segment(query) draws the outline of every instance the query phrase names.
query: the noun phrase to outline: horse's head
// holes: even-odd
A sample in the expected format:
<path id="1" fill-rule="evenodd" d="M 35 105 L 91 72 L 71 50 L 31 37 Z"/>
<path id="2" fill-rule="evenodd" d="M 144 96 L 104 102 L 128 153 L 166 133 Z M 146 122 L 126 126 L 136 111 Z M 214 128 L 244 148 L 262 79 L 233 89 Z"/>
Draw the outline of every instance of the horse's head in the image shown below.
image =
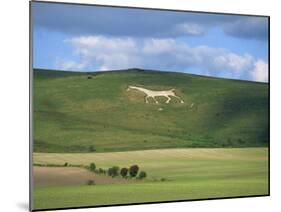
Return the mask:
<path id="1" fill-rule="evenodd" d="M 132 86 L 128 86 L 127 91 L 130 91 L 132 88 Z"/>
<path id="2" fill-rule="evenodd" d="M 130 91 L 132 89 L 138 89 L 138 87 L 129 85 L 127 89 L 127 91 Z"/>

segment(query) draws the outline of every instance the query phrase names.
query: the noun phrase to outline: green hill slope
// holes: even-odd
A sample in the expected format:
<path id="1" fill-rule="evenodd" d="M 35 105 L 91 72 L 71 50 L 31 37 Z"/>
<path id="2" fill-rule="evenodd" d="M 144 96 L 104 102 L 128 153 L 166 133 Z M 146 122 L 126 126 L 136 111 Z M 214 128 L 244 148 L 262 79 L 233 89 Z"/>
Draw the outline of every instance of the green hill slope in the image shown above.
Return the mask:
<path id="1" fill-rule="evenodd" d="M 268 84 L 204 77 L 186 74 L 151 71 L 133 70 L 109 72 L 101 72 L 94 75 L 92 79 L 88 79 L 86 73 L 39 70 L 34 70 L 34 152 L 59 152 L 120 151 L 180 147 L 237 147 L 268 146 Z M 173 98 L 169 105 L 165 103 L 165 98 L 159 97 L 160 104 L 155 104 L 151 98 L 149 104 L 144 103 L 144 95 L 137 91 L 126 91 L 129 84 L 155 90 L 161 90 L 175 88 L 175 93 L 184 100 L 185 104 L 180 104 L 178 100 Z"/>

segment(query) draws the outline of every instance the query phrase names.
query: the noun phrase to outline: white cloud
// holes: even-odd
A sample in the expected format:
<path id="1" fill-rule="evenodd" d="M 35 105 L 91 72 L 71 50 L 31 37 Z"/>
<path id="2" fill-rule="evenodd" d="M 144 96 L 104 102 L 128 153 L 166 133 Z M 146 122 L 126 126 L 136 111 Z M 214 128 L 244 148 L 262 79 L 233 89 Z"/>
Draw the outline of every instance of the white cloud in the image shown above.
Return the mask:
<path id="1" fill-rule="evenodd" d="M 136 47 L 134 39 L 128 37 L 122 38 L 115 37 L 113 38 L 108 38 L 104 36 L 79 36 L 81 37 L 77 37 L 70 39 L 65 40 L 65 42 L 69 42 L 75 45 L 81 46 L 82 47 L 86 47 L 88 48 L 93 47 L 97 49 L 101 49 L 113 51 L 118 51 L 121 49 L 119 48 L 126 49 L 131 49 Z"/>
<path id="2" fill-rule="evenodd" d="M 247 54 L 241 56 L 233 53 L 226 53 L 228 54 L 217 55 L 214 59 L 214 63 L 216 67 L 222 70 L 225 69 L 225 70 L 229 70 L 229 69 L 239 73 L 244 70 L 247 69 L 252 66 L 254 59 L 251 55 Z"/>
<path id="3" fill-rule="evenodd" d="M 65 41 L 73 46 L 75 54 L 79 59 L 74 62 L 67 60 L 60 60 L 56 67 L 67 70 L 83 70 L 88 71 L 125 69 L 135 67 L 148 69 L 152 69 L 176 71 L 184 71 L 197 70 L 193 73 L 215 76 L 225 76 L 238 79 L 248 79 L 258 81 L 266 81 L 267 77 L 267 64 L 261 60 L 257 60 L 252 56 L 248 54 L 239 55 L 222 48 L 214 48 L 206 46 L 201 46 L 191 47 L 186 44 L 175 39 L 166 39 L 154 38 L 136 39 L 128 37 L 118 37 L 92 36 L 79 36 Z"/>
<path id="4" fill-rule="evenodd" d="M 186 35 L 203 35 L 207 29 L 201 25 L 193 23 L 180 23 L 182 24 L 177 24 L 175 28 L 175 31 L 181 34 Z"/>
<path id="5" fill-rule="evenodd" d="M 143 43 L 142 44 L 141 48 L 143 53 L 148 54 L 157 54 L 155 55 L 162 53 L 169 52 L 178 46 L 175 40 L 173 39 L 158 39 L 152 38 L 150 39 L 145 39 Z"/>
<path id="6" fill-rule="evenodd" d="M 254 65 L 254 69 L 251 72 L 252 79 L 255 81 L 266 82 L 268 82 L 268 64 L 264 62 L 265 61 L 259 59 L 259 60 L 256 61 Z"/>
<path id="7" fill-rule="evenodd" d="M 102 36 L 82 36 L 80 37 L 76 37 L 72 39 L 65 40 L 65 42 L 69 43 L 73 45 L 75 54 L 79 56 L 82 65 L 84 63 L 84 67 L 88 69 L 95 69 L 102 70 L 119 69 L 126 68 L 138 63 L 138 58 L 134 56 L 139 54 L 137 53 L 138 47 L 136 42 L 131 38 L 109 38 Z M 68 67 L 72 68 L 71 66 Z"/>
<path id="8" fill-rule="evenodd" d="M 84 68 L 86 68 L 87 64 L 82 62 L 81 63 L 69 60 L 57 59 L 55 63 L 55 65 L 58 69 L 67 70 L 83 71 Z"/>

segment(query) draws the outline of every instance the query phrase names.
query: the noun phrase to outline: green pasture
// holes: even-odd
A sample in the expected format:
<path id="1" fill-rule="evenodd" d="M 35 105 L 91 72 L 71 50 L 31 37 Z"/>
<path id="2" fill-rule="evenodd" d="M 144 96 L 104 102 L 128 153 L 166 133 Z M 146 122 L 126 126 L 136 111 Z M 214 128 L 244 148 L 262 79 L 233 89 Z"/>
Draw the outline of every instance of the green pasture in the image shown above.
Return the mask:
<path id="1" fill-rule="evenodd" d="M 92 79 L 88 79 L 87 73 L 40 70 L 34 70 L 34 152 L 105 152 L 188 147 L 266 147 L 268 143 L 268 84 L 262 83 L 203 77 L 188 74 L 137 70 L 133 69 L 121 71 L 92 73 Z M 155 104 L 151 98 L 149 104 L 145 104 L 143 93 L 136 91 L 126 91 L 129 84 L 155 90 L 175 89 L 176 94 L 184 100 L 185 104 L 181 104 L 174 97 L 169 105 L 164 97 L 159 97 L 160 104 Z"/>
<path id="2" fill-rule="evenodd" d="M 139 165 L 141 169 L 146 171 L 148 175 L 146 179 L 126 184 L 107 184 L 90 186 L 86 185 L 72 186 L 34 187 L 34 209 L 88 206 L 114 204 L 119 204 L 176 200 L 185 200 L 224 197 L 260 195 L 268 195 L 268 148 L 225 148 L 211 149 L 194 148 L 192 149 L 170 149 L 104 153 L 34 153 L 34 162 L 41 164 L 62 164 L 65 162 L 78 165 L 87 164 L 94 161 L 98 167 L 106 168 L 115 165 L 122 167 L 127 167 L 133 164 Z"/>

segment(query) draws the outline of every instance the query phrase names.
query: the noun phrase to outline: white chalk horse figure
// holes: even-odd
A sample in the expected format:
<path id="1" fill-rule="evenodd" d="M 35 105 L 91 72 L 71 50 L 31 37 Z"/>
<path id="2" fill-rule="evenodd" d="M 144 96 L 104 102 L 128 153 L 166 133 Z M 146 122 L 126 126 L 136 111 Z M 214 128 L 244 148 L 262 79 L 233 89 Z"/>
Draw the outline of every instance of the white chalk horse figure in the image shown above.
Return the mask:
<path id="1" fill-rule="evenodd" d="M 168 103 L 172 100 L 171 99 L 170 97 L 174 97 L 178 99 L 181 103 L 185 103 L 184 102 L 180 97 L 175 94 L 175 89 L 166 90 L 160 91 L 156 91 L 143 88 L 135 86 L 128 86 L 127 92 L 128 90 L 134 89 L 142 92 L 146 94 L 145 98 L 145 102 L 148 103 L 149 103 L 148 100 L 149 97 L 153 98 L 157 105 L 159 103 L 155 98 L 155 97 L 162 96 L 166 97 L 167 99 L 166 103 Z"/>

